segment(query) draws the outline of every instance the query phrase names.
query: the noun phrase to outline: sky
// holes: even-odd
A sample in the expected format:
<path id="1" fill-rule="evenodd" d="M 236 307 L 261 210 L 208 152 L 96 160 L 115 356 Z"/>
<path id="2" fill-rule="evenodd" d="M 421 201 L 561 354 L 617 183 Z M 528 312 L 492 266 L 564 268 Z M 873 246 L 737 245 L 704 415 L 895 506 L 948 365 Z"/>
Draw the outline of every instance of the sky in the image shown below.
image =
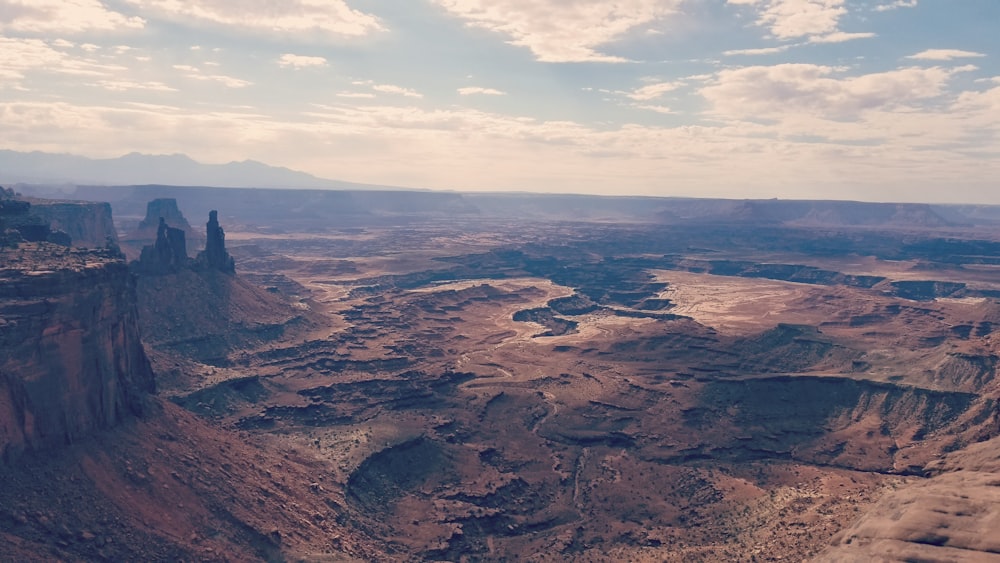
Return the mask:
<path id="1" fill-rule="evenodd" d="M 203 163 L 254 160 L 343 181 L 435 189 L 710 197 L 1000 203 L 1000 0 L 0 0 L 0 148 L 110 158 L 129 153 L 186 154 Z"/>

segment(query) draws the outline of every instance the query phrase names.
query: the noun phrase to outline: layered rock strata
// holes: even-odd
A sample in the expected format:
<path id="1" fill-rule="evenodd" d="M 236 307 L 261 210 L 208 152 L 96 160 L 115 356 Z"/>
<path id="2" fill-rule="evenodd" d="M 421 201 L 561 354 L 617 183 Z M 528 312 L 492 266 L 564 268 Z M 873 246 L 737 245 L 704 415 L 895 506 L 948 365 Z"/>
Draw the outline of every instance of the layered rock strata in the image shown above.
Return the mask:
<path id="1" fill-rule="evenodd" d="M 115 251 L 70 249 L 47 243 L 21 243 L 18 249 L 0 250 L 0 400 L 0 457 L 8 463 L 26 451 L 35 451 L 71 443 L 96 430 L 112 427 L 129 417 L 141 413 L 146 395 L 156 389 L 152 371 L 140 339 L 134 282 L 121 255 Z"/>

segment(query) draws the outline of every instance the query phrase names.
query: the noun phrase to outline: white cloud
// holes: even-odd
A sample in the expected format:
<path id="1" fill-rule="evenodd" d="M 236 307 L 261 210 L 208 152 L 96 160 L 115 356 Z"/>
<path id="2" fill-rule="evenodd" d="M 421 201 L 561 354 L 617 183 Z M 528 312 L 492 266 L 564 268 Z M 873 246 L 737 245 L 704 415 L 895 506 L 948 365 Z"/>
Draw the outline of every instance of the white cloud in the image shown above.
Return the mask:
<path id="1" fill-rule="evenodd" d="M 810 43 L 840 43 L 857 39 L 864 39 L 877 37 L 875 33 L 867 32 L 856 32 L 850 33 L 848 32 L 838 31 L 829 34 L 810 37 L 809 40 Z"/>
<path id="2" fill-rule="evenodd" d="M 803 113 L 839 119 L 857 115 L 865 110 L 904 107 L 908 104 L 942 95 L 951 76 L 958 69 L 926 68 L 904 68 L 886 72 L 855 76 L 841 76 L 841 70 L 833 67 L 810 64 L 782 64 L 773 66 L 756 66 L 720 71 L 715 83 L 701 89 L 701 94 L 711 103 L 715 114 L 737 119 L 772 118 L 777 119 L 797 113 Z"/>
<path id="3" fill-rule="evenodd" d="M 142 90 L 151 91 L 176 91 L 176 89 L 168 86 L 161 82 L 139 82 L 124 80 L 103 80 L 96 83 L 96 85 L 105 89 L 112 91 Z"/>
<path id="4" fill-rule="evenodd" d="M 283 54 L 279 59 L 279 65 L 283 67 L 292 67 L 297 69 L 311 67 L 321 67 L 327 65 L 327 61 L 324 57 L 314 56 L 309 56 L 290 54 Z"/>
<path id="5" fill-rule="evenodd" d="M 193 113 L 188 110 L 148 104 L 125 104 L 110 106 L 15 101 L 0 103 L 0 128 L 4 128 L 7 141 L 23 147 L 53 152 L 70 152 L 95 157 L 112 157 L 134 151 L 160 154 L 185 152 L 214 156 L 229 149 L 212 146 L 226 143 L 227 137 L 244 144 L 262 137 L 261 125 L 267 121 L 263 116 L 236 112 L 205 112 Z M 244 159 L 232 157 L 224 161 Z"/>
<path id="6" fill-rule="evenodd" d="M 27 70 L 42 67 L 52 67 L 62 65 L 66 58 L 65 54 L 52 48 L 42 41 L 35 39 L 16 39 L 0 37 L 0 70 L 5 78 L 4 82 L 15 81 L 24 78 L 24 74 Z"/>
<path id="7" fill-rule="evenodd" d="M 668 92 L 675 90 L 682 85 L 676 82 L 661 82 L 646 85 L 626 94 L 628 98 L 638 101 L 646 101 L 658 98 Z"/>
<path id="8" fill-rule="evenodd" d="M 761 55 L 781 53 L 789 49 L 792 45 L 785 45 L 777 47 L 759 48 L 754 48 L 730 50 L 724 51 L 723 55 L 727 56 L 742 55 Z"/>
<path id="9" fill-rule="evenodd" d="M 501 96 L 506 95 L 506 93 L 497 89 L 480 87 L 464 87 L 457 90 L 459 94 L 463 96 L 476 95 L 482 95 Z"/>
<path id="10" fill-rule="evenodd" d="M 766 25 L 775 36 L 781 39 L 799 38 L 805 36 L 830 34 L 837 31 L 840 17 L 845 14 L 846 10 L 843 6 L 845 0 L 770 0 L 757 21 L 762 25 Z"/>
<path id="11" fill-rule="evenodd" d="M 243 88 L 254 84 L 250 81 L 221 74 L 204 74 L 199 68 L 189 65 L 179 65 L 172 65 L 172 68 L 183 72 L 187 78 L 202 81 L 209 81 L 219 83 L 229 88 Z"/>
<path id="12" fill-rule="evenodd" d="M 652 25 L 674 13 L 683 0 L 620 0 L 614 3 L 602 0 L 434 0 L 452 14 L 465 20 L 469 25 L 508 35 L 511 44 L 528 48 L 538 60 L 546 62 L 624 62 L 622 58 L 602 53 L 599 48 L 620 38 L 630 31 Z"/>
<path id="13" fill-rule="evenodd" d="M 677 113 L 667 106 L 657 105 L 642 104 L 634 106 L 637 107 L 635 108 L 651 111 L 658 113 L 665 114 L 672 114 Z"/>
<path id="14" fill-rule="evenodd" d="M 391 84 L 378 84 L 371 80 L 354 80 L 351 84 L 355 86 L 367 87 L 376 92 L 392 94 L 414 98 L 422 98 L 423 94 L 411 89 Z M 348 97 L 363 98 L 374 97 L 374 94 L 364 95 L 364 93 L 347 92 L 343 92 L 337 96 L 344 97 Z"/>
<path id="15" fill-rule="evenodd" d="M 916 54 L 905 57 L 909 59 L 941 61 L 949 61 L 958 58 L 973 58 L 984 57 L 987 55 L 976 52 L 952 49 L 929 49 Z"/>
<path id="16" fill-rule="evenodd" d="M 10 38 L 0 36 L 0 75 L 4 78 L 0 86 L 10 86 L 19 88 L 29 72 L 40 73 L 52 73 L 101 77 L 114 75 L 124 70 L 122 66 L 98 63 L 88 59 L 80 58 L 54 48 L 42 40 Z"/>
<path id="17" fill-rule="evenodd" d="M 878 5 L 873 9 L 877 12 L 883 12 L 903 8 L 917 7 L 918 0 L 895 0 L 887 4 Z"/>
<path id="18" fill-rule="evenodd" d="M 975 113 L 977 123 L 981 126 L 992 124 L 996 132 L 1000 134 L 1000 76 L 991 81 L 999 86 L 983 92 L 963 92 L 956 101 L 952 109 L 962 112 L 970 111 Z"/>
<path id="19" fill-rule="evenodd" d="M 548 191 L 607 192 L 609 184 L 628 193 L 740 197 L 816 197 L 832 193 L 845 198 L 962 200 L 988 194 L 1000 169 L 1000 160 L 979 158 L 968 150 L 996 151 L 1000 111 L 1000 86 L 985 92 L 964 94 L 938 111 L 874 111 L 855 121 L 828 121 L 798 111 L 786 122 L 776 125 L 736 122 L 714 126 L 656 127 L 631 123 L 615 128 L 596 128 L 569 121 L 550 121 L 457 108 L 432 111 L 410 106 L 321 106 L 294 122 L 248 112 L 194 112 L 188 109 L 141 105 L 105 107 L 43 102 L 0 102 L 0 127 L 4 132 L 3 144 L 23 150 L 69 151 L 94 156 L 115 156 L 131 151 L 159 153 L 183 152 L 208 162 L 255 159 L 342 179 L 376 184 L 471 189 L 524 189 L 543 184 Z M 809 142 L 791 140 L 796 135 L 819 137 Z M 498 162 L 517 162 L 519 166 L 497 166 Z M 902 186 L 895 193 L 885 186 Z M 847 90 L 865 91 L 855 84 Z"/>
<path id="20" fill-rule="evenodd" d="M 253 82 L 225 75 L 192 75 L 189 77 L 199 80 L 217 82 L 229 88 L 243 88 L 252 85 Z"/>
<path id="21" fill-rule="evenodd" d="M 277 2 L 260 0 L 252 2 L 232 2 L 228 0 L 124 0 L 143 11 L 186 23 L 193 19 L 214 24 L 242 28 L 264 33 L 295 34 L 316 33 L 322 36 L 344 36 L 353 37 L 362 36 L 385 29 L 375 16 L 353 9 L 343 0 L 292 0 Z"/>
<path id="22" fill-rule="evenodd" d="M 299 72 L 297 79 L 317 79 L 313 85 L 281 99 L 261 98 L 282 62 L 288 68 L 337 63 L 344 49 L 318 50 L 315 33 L 338 35 L 305 16 L 294 32 L 264 26 L 264 5 L 270 2 L 283 18 L 299 17 L 286 8 L 320 3 L 253 1 L 244 6 L 222 0 L 94 0 L 110 12 L 154 18 L 164 15 L 204 27 L 233 26 L 210 41 L 203 36 L 180 38 L 172 49 L 151 37 L 123 37 L 86 23 L 83 37 L 61 29 L 26 39 L 0 39 L 0 146 L 112 156 L 132 151 L 163 153 L 184 152 L 203 160 L 222 162 L 251 158 L 355 181 L 437 187 L 678 194 L 782 197 L 820 193 L 795 190 L 836 189 L 837 197 L 848 197 L 850 185 L 866 196 L 885 186 L 949 186 L 942 198 L 960 199 L 955 186 L 977 183 L 983 194 L 1000 171 L 1000 159 L 968 156 L 1000 152 L 1000 79 L 990 70 L 957 81 L 955 73 L 975 69 L 965 64 L 996 53 L 933 49 L 909 56 L 905 67 L 882 73 L 886 61 L 870 50 L 864 59 L 847 58 L 865 51 L 839 52 L 854 68 L 809 64 L 729 68 L 706 57 L 718 56 L 717 22 L 694 21 L 716 10 L 691 10 L 689 27 L 669 29 L 670 13 L 682 0 L 602 2 L 590 0 L 435 0 L 457 18 L 525 48 L 518 58 L 571 61 L 615 61 L 614 41 L 634 37 L 636 46 L 671 57 L 669 45 L 679 41 L 706 51 L 673 54 L 684 60 L 617 66 L 612 74 L 580 75 L 588 93 L 561 92 L 576 99 L 557 109 L 560 116 L 578 115 L 577 121 L 546 119 L 545 109 L 561 101 L 545 97 L 557 91 L 530 69 L 524 77 L 538 97 L 524 100 L 532 114 L 508 115 L 473 110 L 453 103 L 455 96 L 502 95 L 483 72 L 452 86 L 469 85 L 450 95 L 439 88 L 450 77 L 433 74 L 423 81 L 391 74 L 392 65 L 378 66 L 380 80 L 330 86 L 328 73 Z M 726 51 L 727 56 L 772 54 L 818 42 L 844 41 L 872 35 L 842 31 L 849 19 L 843 9 L 874 19 L 873 8 L 891 1 L 729 0 L 759 35 L 770 34 L 777 39 L 747 45 L 772 47 Z M 244 53 L 239 48 L 248 32 L 290 34 L 294 41 L 267 41 Z M 10 11 L 13 2 L 0 0 L 0 27 L 31 20 Z M 816 62 L 831 50 L 806 46 L 795 53 L 800 62 Z M 965 46 L 960 37 L 937 38 L 906 53 L 934 46 Z M 247 87 L 251 80 L 262 86 L 235 96 L 223 95 L 223 87 Z M 217 44 L 225 46 L 224 64 L 204 60 Z M 57 6 L 55 0 L 23 0 L 18 6 Z M 105 88 L 106 104 L 87 105 Z M 586 74 L 600 69 L 593 65 L 577 69 Z M 204 47 L 192 54 L 190 44 L 203 42 Z M 186 90 L 184 96 L 168 95 L 173 88 Z M 68 0 L 58 7 L 87 4 Z M 101 47 L 88 54 L 88 41 Z M 353 7 L 375 5 L 347 0 Z M 155 105 L 166 100 L 178 107 Z"/>
<path id="23" fill-rule="evenodd" d="M 812 43 L 835 43 L 856 39 L 874 37 L 873 33 L 848 33 L 839 29 L 840 18 L 847 14 L 846 0 L 727 0 L 728 4 L 754 7 L 758 12 L 757 25 L 766 27 L 775 38 L 786 40 L 808 37 Z"/>
<path id="24" fill-rule="evenodd" d="M 372 89 L 378 92 L 395 94 L 407 97 L 422 98 L 423 95 L 411 89 L 406 88 L 394 85 L 384 84 L 376 84 L 371 87 Z"/>
<path id="25" fill-rule="evenodd" d="M 129 16 L 109 9 L 99 0 L 0 0 L 0 31 L 47 34 L 58 33 L 72 34 L 90 31 L 108 31 L 144 28 L 145 22 L 141 17 Z"/>

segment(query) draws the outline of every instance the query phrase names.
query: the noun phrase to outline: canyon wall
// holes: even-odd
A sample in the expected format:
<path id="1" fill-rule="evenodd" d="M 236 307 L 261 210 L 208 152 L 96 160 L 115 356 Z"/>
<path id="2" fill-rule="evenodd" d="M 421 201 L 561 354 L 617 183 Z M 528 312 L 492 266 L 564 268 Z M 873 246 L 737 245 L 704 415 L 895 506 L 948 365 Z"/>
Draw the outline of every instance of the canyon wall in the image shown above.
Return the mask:
<path id="1" fill-rule="evenodd" d="M 112 217 L 111 204 L 96 202 L 56 201 L 31 199 L 31 212 L 49 224 L 53 230 L 63 231 L 69 235 L 74 246 L 92 248 L 105 248 L 109 242 L 117 244 L 118 239 Z"/>
<path id="2" fill-rule="evenodd" d="M 9 462 L 23 453 L 71 443 L 96 430 L 110 427 L 142 411 L 145 396 L 154 390 L 153 374 L 140 339 L 134 280 L 118 252 L 65 248 L 46 243 L 24 243 L 17 249 L 0 250 L 0 426 L 0 459 Z"/>

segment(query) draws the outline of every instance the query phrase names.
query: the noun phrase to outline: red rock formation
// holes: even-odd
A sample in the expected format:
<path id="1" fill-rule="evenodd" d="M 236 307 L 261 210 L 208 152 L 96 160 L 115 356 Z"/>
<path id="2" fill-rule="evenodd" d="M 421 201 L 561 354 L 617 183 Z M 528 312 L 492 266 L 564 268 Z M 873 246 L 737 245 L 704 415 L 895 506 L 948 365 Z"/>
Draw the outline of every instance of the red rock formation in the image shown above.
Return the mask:
<path id="1" fill-rule="evenodd" d="M 131 415 L 141 413 L 145 395 L 154 390 L 153 375 L 139 336 L 134 282 L 122 257 L 117 252 L 70 249 L 46 243 L 22 243 L 18 250 L 6 249 L 0 259 L 0 404 L 0 455 L 8 462 L 27 450 L 38 450 L 71 443 L 93 431 L 114 426 Z"/>

